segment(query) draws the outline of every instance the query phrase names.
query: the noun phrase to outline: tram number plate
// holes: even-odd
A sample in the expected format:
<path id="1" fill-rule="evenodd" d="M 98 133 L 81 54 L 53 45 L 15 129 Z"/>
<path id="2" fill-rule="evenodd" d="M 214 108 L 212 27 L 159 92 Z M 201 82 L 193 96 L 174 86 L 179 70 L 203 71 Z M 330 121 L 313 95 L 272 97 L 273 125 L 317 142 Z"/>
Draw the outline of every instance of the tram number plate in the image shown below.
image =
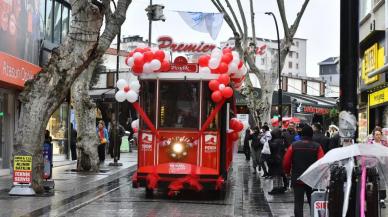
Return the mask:
<path id="1" fill-rule="evenodd" d="M 216 146 L 212 145 L 209 146 L 208 144 L 206 147 L 205 145 L 205 153 L 212 153 L 216 152 L 217 148 Z"/>
<path id="2" fill-rule="evenodd" d="M 169 173 L 171 174 L 182 173 L 186 171 L 187 169 L 185 164 L 174 163 L 170 163 L 169 166 Z"/>

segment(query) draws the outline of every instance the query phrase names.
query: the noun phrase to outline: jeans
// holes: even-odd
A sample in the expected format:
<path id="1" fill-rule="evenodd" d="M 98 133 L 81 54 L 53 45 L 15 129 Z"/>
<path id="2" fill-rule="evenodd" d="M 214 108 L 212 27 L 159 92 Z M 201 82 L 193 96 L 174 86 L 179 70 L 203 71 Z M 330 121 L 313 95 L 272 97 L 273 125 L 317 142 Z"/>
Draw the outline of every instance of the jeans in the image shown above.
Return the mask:
<path id="1" fill-rule="evenodd" d="M 292 187 L 294 187 L 294 213 L 295 217 L 303 217 L 303 213 L 304 197 L 305 192 L 306 194 L 310 208 L 311 210 L 311 204 L 310 206 L 311 200 L 312 188 L 305 184 L 296 184 Z"/>

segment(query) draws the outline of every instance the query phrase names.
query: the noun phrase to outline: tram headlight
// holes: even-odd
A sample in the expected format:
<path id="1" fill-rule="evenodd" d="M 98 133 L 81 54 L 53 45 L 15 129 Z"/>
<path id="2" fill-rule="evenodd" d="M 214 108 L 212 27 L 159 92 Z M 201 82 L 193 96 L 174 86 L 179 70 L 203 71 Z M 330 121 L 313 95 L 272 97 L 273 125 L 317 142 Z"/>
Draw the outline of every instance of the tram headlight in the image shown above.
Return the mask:
<path id="1" fill-rule="evenodd" d="M 180 154 L 184 151 L 184 147 L 182 143 L 174 143 L 172 146 L 172 151 L 176 154 Z"/>

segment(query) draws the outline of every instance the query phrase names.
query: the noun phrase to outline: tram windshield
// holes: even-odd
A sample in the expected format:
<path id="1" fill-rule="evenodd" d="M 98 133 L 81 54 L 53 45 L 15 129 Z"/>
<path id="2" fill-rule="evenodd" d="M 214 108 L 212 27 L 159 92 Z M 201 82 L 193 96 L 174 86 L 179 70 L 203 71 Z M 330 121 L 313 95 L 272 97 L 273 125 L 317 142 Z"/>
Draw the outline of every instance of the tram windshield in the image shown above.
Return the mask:
<path id="1" fill-rule="evenodd" d="M 180 128 L 199 129 L 199 113 L 200 109 L 199 106 L 200 84 L 199 82 L 183 81 L 160 81 L 160 92 L 159 96 L 160 100 L 159 117 L 159 128 Z"/>

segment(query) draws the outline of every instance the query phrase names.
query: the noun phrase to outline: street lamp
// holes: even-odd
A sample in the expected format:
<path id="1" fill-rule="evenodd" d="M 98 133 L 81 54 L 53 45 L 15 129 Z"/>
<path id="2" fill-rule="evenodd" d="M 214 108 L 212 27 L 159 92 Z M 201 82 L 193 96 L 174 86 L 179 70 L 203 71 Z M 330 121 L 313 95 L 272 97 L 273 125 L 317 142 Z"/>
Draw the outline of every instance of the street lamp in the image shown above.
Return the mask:
<path id="1" fill-rule="evenodd" d="M 280 43 L 278 26 L 277 21 L 275 15 L 271 12 L 265 12 L 266 15 L 272 15 L 273 19 L 274 19 L 277 33 L 278 54 L 278 77 L 279 81 L 278 98 L 278 104 L 279 116 L 278 118 L 280 128 L 282 125 L 282 79 L 281 75 L 280 58 Z"/>

